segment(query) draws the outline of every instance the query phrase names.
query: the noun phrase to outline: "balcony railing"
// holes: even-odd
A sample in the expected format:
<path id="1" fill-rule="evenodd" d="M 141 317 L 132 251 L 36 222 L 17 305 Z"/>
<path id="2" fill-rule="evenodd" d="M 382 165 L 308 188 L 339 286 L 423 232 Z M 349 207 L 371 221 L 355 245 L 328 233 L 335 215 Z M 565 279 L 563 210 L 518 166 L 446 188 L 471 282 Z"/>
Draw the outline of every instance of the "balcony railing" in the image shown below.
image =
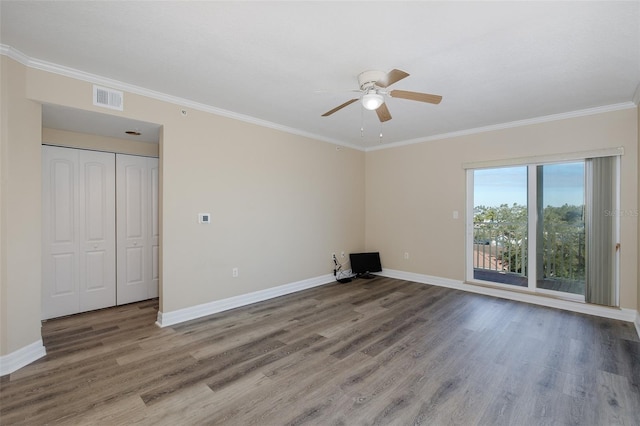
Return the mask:
<path id="1" fill-rule="evenodd" d="M 585 275 L 585 226 L 565 223 L 545 223 L 543 231 L 537 238 L 538 244 L 537 270 L 538 287 L 551 289 L 566 288 L 570 283 L 571 290 L 561 290 L 576 293 L 582 292 Z M 514 276 L 512 284 L 523 285 L 523 280 L 516 277 L 528 277 L 527 223 L 490 222 L 474 222 L 473 266 L 475 270 L 484 274 L 491 271 Z"/>
<path id="2" fill-rule="evenodd" d="M 527 263 L 527 223 L 489 222 L 476 222 L 474 225 L 474 268 L 505 272 L 517 273 L 523 276 L 527 275 L 526 267 Z"/>

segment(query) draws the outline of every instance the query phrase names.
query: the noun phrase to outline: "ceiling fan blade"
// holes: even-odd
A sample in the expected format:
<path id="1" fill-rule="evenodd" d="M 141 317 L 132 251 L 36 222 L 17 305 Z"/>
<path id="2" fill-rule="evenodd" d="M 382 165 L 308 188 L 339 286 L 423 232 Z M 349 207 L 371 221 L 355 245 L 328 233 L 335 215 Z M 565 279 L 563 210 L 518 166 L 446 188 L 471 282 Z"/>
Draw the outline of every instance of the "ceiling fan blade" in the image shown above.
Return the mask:
<path id="1" fill-rule="evenodd" d="M 328 116 L 351 104 L 359 100 L 356 98 L 348 101 L 330 110 L 323 114 L 321 115 L 324 117 Z"/>
<path id="2" fill-rule="evenodd" d="M 380 121 L 383 122 L 390 120 L 392 117 L 386 105 L 386 103 L 382 103 L 376 110 L 376 112 Z"/>
<path id="3" fill-rule="evenodd" d="M 400 98 L 417 101 L 438 104 L 442 101 L 442 96 L 436 95 L 417 92 L 398 90 L 393 90 L 389 92 L 389 95 L 395 98 Z"/>
<path id="4" fill-rule="evenodd" d="M 403 71 L 396 69 L 392 69 L 386 76 L 375 83 L 379 87 L 385 88 L 409 76 L 409 74 Z"/>

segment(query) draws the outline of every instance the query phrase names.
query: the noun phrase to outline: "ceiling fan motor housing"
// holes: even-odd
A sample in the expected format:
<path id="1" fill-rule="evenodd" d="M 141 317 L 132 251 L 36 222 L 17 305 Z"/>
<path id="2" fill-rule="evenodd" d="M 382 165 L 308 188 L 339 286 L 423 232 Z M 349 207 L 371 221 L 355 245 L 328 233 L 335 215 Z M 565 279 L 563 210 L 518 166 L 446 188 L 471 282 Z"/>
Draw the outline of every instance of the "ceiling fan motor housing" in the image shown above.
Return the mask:
<path id="1" fill-rule="evenodd" d="M 358 80 L 360 89 L 364 91 L 374 88 L 376 82 L 385 78 L 387 73 L 380 71 L 376 71 L 370 70 L 372 71 L 365 71 L 358 75 Z"/>

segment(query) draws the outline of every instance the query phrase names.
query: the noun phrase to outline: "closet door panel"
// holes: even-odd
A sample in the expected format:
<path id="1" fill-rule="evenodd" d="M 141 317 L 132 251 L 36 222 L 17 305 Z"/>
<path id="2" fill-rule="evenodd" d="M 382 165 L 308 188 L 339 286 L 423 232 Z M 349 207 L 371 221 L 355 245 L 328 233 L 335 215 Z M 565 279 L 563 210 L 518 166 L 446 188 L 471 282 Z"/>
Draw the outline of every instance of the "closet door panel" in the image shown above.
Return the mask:
<path id="1" fill-rule="evenodd" d="M 48 162 L 49 169 L 46 177 L 49 181 L 45 182 L 50 192 L 48 202 L 49 212 L 51 216 L 53 227 L 53 242 L 60 247 L 65 244 L 75 244 L 75 237 L 77 213 L 77 186 L 75 158 L 53 158 Z"/>
<path id="2" fill-rule="evenodd" d="M 93 310 L 115 305 L 116 299 L 116 272 L 115 241 L 116 237 L 115 210 L 115 154 L 87 151 L 80 151 L 80 204 L 83 211 L 80 217 L 81 221 L 80 233 L 81 249 L 81 290 L 80 307 L 82 311 Z"/>
<path id="3" fill-rule="evenodd" d="M 130 240 L 141 240 L 144 238 L 145 208 L 144 167 L 136 164 L 129 164 L 124 166 L 124 186 L 120 188 L 124 189 L 124 225 L 125 237 Z"/>
<path id="4" fill-rule="evenodd" d="M 149 224 L 151 211 L 149 207 L 150 191 L 149 172 L 146 157 L 118 154 L 116 158 L 117 218 L 117 251 L 118 255 L 117 286 L 117 305 L 149 299 L 149 291 L 152 266 L 150 253 L 152 249 L 150 242 L 150 231 Z"/>
<path id="5" fill-rule="evenodd" d="M 78 184 L 77 169 L 78 153 L 72 150 L 44 146 L 42 152 L 42 214 L 43 224 L 42 261 L 42 318 L 45 319 L 79 312 L 79 291 L 78 278 L 79 258 L 78 235 Z"/>
<path id="6" fill-rule="evenodd" d="M 126 264 L 127 270 L 126 276 L 127 278 L 126 285 L 133 285 L 144 284 L 145 275 L 143 270 L 144 262 L 144 255 L 142 247 L 126 247 Z"/>
<path id="7" fill-rule="evenodd" d="M 63 315 L 69 313 L 74 313 L 78 308 L 78 304 L 76 282 L 76 274 L 77 254 L 73 252 L 59 254 L 52 254 L 51 259 L 53 266 L 53 273 L 48 278 L 53 280 L 53 285 L 49 296 L 54 299 L 57 303 L 62 303 L 62 298 L 69 297 L 71 301 L 68 309 L 63 310 Z"/>

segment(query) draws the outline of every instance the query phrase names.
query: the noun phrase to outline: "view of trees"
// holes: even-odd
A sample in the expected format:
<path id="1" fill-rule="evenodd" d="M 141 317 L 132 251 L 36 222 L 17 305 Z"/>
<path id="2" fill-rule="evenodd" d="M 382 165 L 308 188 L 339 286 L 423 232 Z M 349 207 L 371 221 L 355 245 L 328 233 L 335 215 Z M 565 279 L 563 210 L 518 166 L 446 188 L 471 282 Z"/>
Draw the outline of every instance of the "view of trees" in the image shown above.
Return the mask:
<path id="1" fill-rule="evenodd" d="M 584 280 L 586 268 L 585 255 L 585 235 L 584 206 L 573 206 L 565 204 L 559 207 L 547 206 L 544 210 L 544 257 L 543 270 L 545 278 L 558 278 L 574 280 Z"/>
<path id="2" fill-rule="evenodd" d="M 543 228 L 538 235 L 538 251 L 542 253 L 541 262 L 538 266 L 538 279 L 544 278 L 576 280 L 585 280 L 585 244 L 584 207 L 566 204 L 559 207 L 547 206 L 543 211 Z M 486 245 L 493 247 L 488 249 L 489 255 L 499 259 L 501 270 L 527 275 L 527 207 L 515 203 L 511 205 L 503 204 L 497 207 L 477 206 L 474 210 L 474 243 L 479 246 Z"/>
<path id="3" fill-rule="evenodd" d="M 490 257 L 497 258 L 496 268 L 490 268 L 526 275 L 527 241 L 527 208 L 515 203 L 511 205 L 503 204 L 498 207 L 477 206 L 474 210 L 474 242 L 477 244 L 490 246 L 488 250 Z M 486 253 L 486 249 L 481 250 Z"/>

